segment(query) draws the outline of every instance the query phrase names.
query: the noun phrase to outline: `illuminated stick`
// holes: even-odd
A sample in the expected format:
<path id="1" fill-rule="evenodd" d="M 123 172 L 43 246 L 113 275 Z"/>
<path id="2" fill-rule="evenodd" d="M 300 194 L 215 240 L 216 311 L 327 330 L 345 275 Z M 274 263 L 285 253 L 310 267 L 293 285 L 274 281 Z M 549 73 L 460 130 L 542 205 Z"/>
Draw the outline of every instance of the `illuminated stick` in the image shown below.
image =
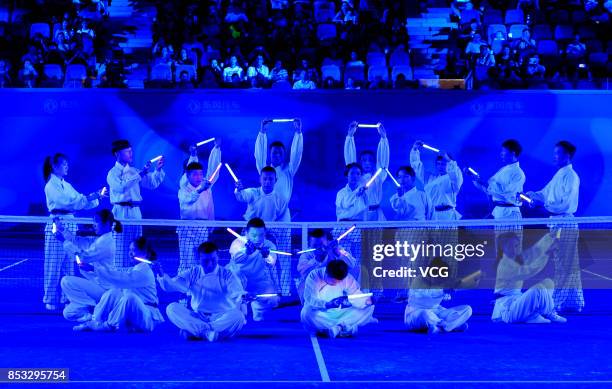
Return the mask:
<path id="1" fill-rule="evenodd" d="M 152 163 L 156 162 L 162 159 L 163 157 L 163 155 L 160 155 L 150 160 L 151 164 Z"/>
<path id="2" fill-rule="evenodd" d="M 266 293 L 264 294 L 257 294 L 256 297 L 258 298 L 262 298 L 275 297 L 279 295 L 276 293 Z"/>
<path id="3" fill-rule="evenodd" d="M 356 227 L 356 225 L 352 225 L 348 230 L 338 237 L 338 242 L 344 238 L 352 232 Z"/>
<path id="4" fill-rule="evenodd" d="M 210 182 L 212 182 L 218 173 L 222 166 L 222 163 L 220 162 L 214 171 L 211 176 L 208 180 Z"/>
<path id="5" fill-rule="evenodd" d="M 146 263 L 148 264 L 152 264 L 152 261 L 149 260 L 141 257 L 134 257 L 134 259 L 140 262 Z"/>
<path id="6" fill-rule="evenodd" d="M 296 120 L 294 119 L 273 119 L 272 122 L 275 123 L 286 123 L 293 122 Z"/>
<path id="7" fill-rule="evenodd" d="M 521 199 L 526 201 L 531 204 L 533 201 L 532 199 L 525 195 L 521 193 L 520 192 L 519 196 Z"/>
<path id="8" fill-rule="evenodd" d="M 291 256 L 294 255 L 290 253 L 277 250 L 270 250 L 270 253 L 274 253 L 274 254 L 287 256 Z"/>
<path id="9" fill-rule="evenodd" d="M 479 175 L 473 168 L 469 167 L 468 166 L 468 171 L 474 175 L 478 177 L 479 177 Z"/>
<path id="10" fill-rule="evenodd" d="M 559 239 L 560 239 L 561 235 L 561 228 L 559 228 L 556 233 L 556 238 Z"/>
<path id="11" fill-rule="evenodd" d="M 479 270 L 461 279 L 461 283 L 471 282 L 473 280 L 478 277 L 482 275 L 482 271 Z"/>
<path id="12" fill-rule="evenodd" d="M 386 169 L 385 169 L 388 174 L 388 175 L 392 180 L 397 187 L 400 187 L 400 184 L 399 183 L 394 177 L 391 173 L 387 167 Z"/>
<path id="13" fill-rule="evenodd" d="M 306 250 L 302 250 L 297 252 L 297 254 L 301 254 L 305 253 L 312 252 L 316 251 L 318 249 L 308 249 Z"/>
<path id="14" fill-rule="evenodd" d="M 76 263 L 80 265 L 81 263 L 82 265 L 82 262 L 79 256 L 77 255 L 75 255 L 76 259 Z"/>
<path id="15" fill-rule="evenodd" d="M 358 128 L 378 128 L 380 127 L 380 123 L 376 124 L 358 124 Z"/>
<path id="16" fill-rule="evenodd" d="M 52 226 L 52 232 L 53 234 L 57 233 L 57 227 L 56 223 L 53 223 Z"/>
<path id="17" fill-rule="evenodd" d="M 105 196 L 107 192 L 107 188 L 105 187 L 103 187 L 100 192 L 100 196 Z"/>
<path id="18" fill-rule="evenodd" d="M 373 293 L 360 293 L 362 294 L 357 294 L 349 295 L 347 296 L 349 300 L 351 300 L 356 299 L 369 297 L 373 296 Z"/>
<path id="19" fill-rule="evenodd" d="M 196 146 L 197 147 L 199 147 L 206 144 L 214 141 L 216 139 L 213 137 L 197 143 Z"/>
<path id="20" fill-rule="evenodd" d="M 433 147 L 426 144 L 422 144 L 422 147 L 426 149 L 430 150 L 434 152 L 438 153 L 441 151 L 438 149 Z"/>
<path id="21" fill-rule="evenodd" d="M 368 188 L 375 180 L 380 174 L 381 173 L 383 169 L 381 168 L 379 168 L 376 172 L 370 179 L 366 184 L 365 187 Z"/>
<path id="22" fill-rule="evenodd" d="M 237 177 L 231 168 L 228 163 L 225 163 L 225 166 L 228 171 L 236 183 L 238 182 L 238 178 Z"/>
<path id="23" fill-rule="evenodd" d="M 243 236 L 242 236 L 236 232 L 232 229 L 230 228 L 226 228 L 226 230 L 237 238 L 244 242 L 247 242 L 247 239 Z"/>

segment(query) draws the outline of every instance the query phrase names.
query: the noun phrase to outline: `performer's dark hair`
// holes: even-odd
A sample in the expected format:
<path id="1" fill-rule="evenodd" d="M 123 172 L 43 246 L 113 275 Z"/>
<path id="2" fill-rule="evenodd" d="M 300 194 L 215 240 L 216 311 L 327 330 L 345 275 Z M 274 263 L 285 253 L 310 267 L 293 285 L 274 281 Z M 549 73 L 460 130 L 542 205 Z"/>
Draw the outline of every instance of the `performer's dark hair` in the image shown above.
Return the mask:
<path id="1" fill-rule="evenodd" d="M 247 223 L 247 227 L 246 225 L 247 230 L 251 228 L 265 228 L 265 222 L 260 218 L 256 218 L 258 217 L 250 219 Z"/>
<path id="2" fill-rule="evenodd" d="M 500 234 L 497 238 L 497 250 L 496 267 L 498 266 L 502 258 L 504 253 L 503 248 L 505 242 L 513 238 L 519 239 L 518 235 L 514 232 L 507 232 Z M 519 264 L 523 263 L 522 255 L 518 255 L 516 260 Z"/>
<path id="3" fill-rule="evenodd" d="M 502 147 L 503 147 L 510 151 L 514 153 L 516 157 L 520 156 L 520 155 L 522 151 L 522 147 L 518 141 L 514 139 L 508 139 L 502 143 Z"/>
<path id="4" fill-rule="evenodd" d="M 275 141 L 270 144 L 270 149 L 275 148 L 282 148 L 284 152 L 286 150 L 285 145 L 280 141 Z"/>
<path id="5" fill-rule="evenodd" d="M 375 153 L 373 151 L 369 150 L 363 150 L 365 151 L 361 151 L 360 155 L 360 159 L 364 157 L 365 155 L 369 155 L 373 158 L 375 158 Z"/>
<path id="6" fill-rule="evenodd" d="M 43 166 L 43 174 L 45 182 L 49 182 L 48 181 L 53 171 L 53 166 L 57 165 L 60 161 L 64 160 L 68 160 L 67 156 L 61 153 L 57 153 L 52 156 L 47 156 L 45 159 Z"/>
<path id="7" fill-rule="evenodd" d="M 134 245 L 140 250 L 145 252 L 147 256 L 147 260 L 148 259 L 152 261 L 157 260 L 157 254 L 153 248 L 151 243 L 150 242 L 146 237 L 142 236 L 140 236 L 133 240 Z"/>
<path id="8" fill-rule="evenodd" d="M 188 173 L 192 171 L 199 170 L 203 170 L 203 165 L 198 162 L 192 162 L 188 164 L 185 170 Z"/>
<path id="9" fill-rule="evenodd" d="M 325 236 L 325 232 L 323 229 L 317 228 L 310 231 L 309 230 L 308 237 L 311 238 L 321 238 Z"/>
<path id="10" fill-rule="evenodd" d="M 415 171 L 414 170 L 411 166 L 406 165 L 398 168 L 397 173 L 398 173 L 401 171 L 403 171 L 414 178 L 416 175 Z"/>
<path id="11" fill-rule="evenodd" d="M 105 224 L 110 224 L 114 232 L 119 233 L 123 232 L 123 227 L 121 222 L 115 219 L 115 218 L 112 212 L 108 209 L 102 209 L 95 213 L 99 218 L 102 223 Z"/>
<path id="12" fill-rule="evenodd" d="M 276 177 L 276 171 L 274 167 L 270 166 L 266 166 L 262 168 L 261 173 L 261 174 L 266 173 L 273 173 Z"/>
<path id="13" fill-rule="evenodd" d="M 331 277 L 337 280 L 343 280 L 347 277 L 348 273 L 348 266 L 345 261 L 341 260 L 333 260 L 329 261 L 326 267 L 326 273 Z"/>
<path id="14" fill-rule="evenodd" d="M 346 165 L 344 173 L 345 177 L 347 177 L 349 173 L 352 168 L 357 168 L 359 169 L 361 173 L 363 173 L 363 169 L 361 165 L 358 163 L 351 163 L 347 165 Z"/>
<path id="15" fill-rule="evenodd" d="M 560 147 L 570 156 L 570 159 L 573 159 L 574 156 L 576 151 L 576 146 L 575 146 L 571 143 L 568 141 L 563 140 L 558 142 L 555 146 Z"/>
<path id="16" fill-rule="evenodd" d="M 207 241 L 203 243 L 198 247 L 198 252 L 201 253 L 210 254 L 215 252 L 219 250 L 217 246 L 214 242 L 210 241 Z"/>

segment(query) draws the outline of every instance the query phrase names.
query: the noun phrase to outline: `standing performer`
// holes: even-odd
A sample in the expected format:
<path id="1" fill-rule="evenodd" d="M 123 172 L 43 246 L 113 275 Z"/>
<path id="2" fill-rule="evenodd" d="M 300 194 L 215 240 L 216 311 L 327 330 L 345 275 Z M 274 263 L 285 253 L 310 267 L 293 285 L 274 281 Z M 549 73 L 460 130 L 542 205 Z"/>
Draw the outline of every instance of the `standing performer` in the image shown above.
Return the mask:
<path id="1" fill-rule="evenodd" d="M 417 221 L 430 220 L 432 216 L 433 210 L 430 200 L 426 193 L 415 186 L 415 180 L 416 174 L 412 167 L 408 166 L 403 166 L 398 169 L 397 174 L 397 178 L 400 185 L 397 190 L 397 193 L 392 196 L 390 200 L 392 209 L 396 212 L 397 220 L 404 221 Z M 408 242 L 408 244 L 419 243 L 427 239 L 427 235 L 424 231 L 424 226 L 411 228 L 399 228 L 395 235 L 396 241 L 401 242 Z M 396 302 L 402 302 L 406 300 L 408 296 L 408 290 L 410 286 L 410 277 L 403 280 L 403 286 L 397 290 Z M 421 264 L 401 257 L 399 266 L 416 268 Z"/>
<path id="2" fill-rule="evenodd" d="M 215 170 L 221 162 L 220 139 L 215 139 L 215 146 L 209 156 L 206 176 L 204 176 L 204 168 L 198 161 L 196 145 L 190 148 L 190 157 L 185 170 L 185 180 L 181 179 L 181 183 L 178 193 L 181 219 L 194 220 L 215 220 L 212 187 L 219 177 L 218 171 L 215 175 Z M 179 252 L 180 258 L 179 273 L 199 264 L 195 255 L 196 248 L 208 239 L 208 227 L 178 226 L 177 231 L 179 239 Z"/>
<path id="3" fill-rule="evenodd" d="M 104 209 L 97 212 L 93 219 L 95 232 L 98 237 L 92 242 L 88 239 L 76 237 L 71 233 L 58 224 L 57 239 L 63 242 L 64 249 L 73 258 L 79 257 L 77 263 L 82 262 L 88 264 L 105 266 L 110 268 L 114 268 L 115 248 L 115 241 L 112 233 L 122 233 L 122 226 L 120 222 L 115 220 L 111 210 Z M 92 319 L 91 312 L 103 295 L 112 285 L 99 278 L 96 272 L 80 271 L 83 277 L 65 276 L 61 279 L 61 287 L 69 302 L 62 313 L 68 321 L 86 322 Z"/>
<path id="4" fill-rule="evenodd" d="M 554 154 L 554 161 L 558 170 L 551 180 L 540 192 L 528 192 L 527 196 L 533 199 L 533 206 L 543 206 L 550 214 L 552 218 L 568 218 L 573 217 L 578 208 L 580 181 L 579 177 L 573 168 L 572 161 L 576 151 L 576 147 L 568 141 L 560 141 L 555 145 Z M 559 257 L 555 267 L 555 288 L 554 296 L 555 308 L 559 311 L 581 311 L 584 307 L 584 302 L 578 253 L 578 239 L 579 235 L 578 226 L 574 223 L 568 223 L 554 226 L 561 229 L 559 252 Z"/>
<path id="5" fill-rule="evenodd" d="M 277 259 L 276 254 L 269 252 L 277 248 L 274 244 L 265 238 L 266 234 L 266 227 L 264 221 L 259 218 L 254 218 L 248 221 L 246 228 L 246 241 L 238 238 L 233 241 L 230 247 L 231 260 L 229 266 L 232 271 L 240 277 L 244 289 L 250 294 L 254 296 L 265 294 L 271 295 L 278 293 L 275 264 Z M 254 321 L 263 321 L 265 313 L 277 306 L 279 302 L 279 296 L 267 296 L 263 297 L 257 297 L 251 303 L 252 312 Z"/>
<path id="6" fill-rule="evenodd" d="M 314 229 L 308 232 L 308 248 L 316 250 L 303 253 L 300 256 L 297 268 L 300 278 L 297 290 L 301 301 L 303 301 L 303 294 L 305 282 L 308 275 L 312 270 L 326 266 L 329 261 L 339 259 L 345 261 L 349 267 L 350 272 L 356 265 L 356 260 L 349 252 L 339 245 L 337 240 L 333 239 L 332 234 L 321 229 Z"/>
<path id="7" fill-rule="evenodd" d="M 425 181 L 425 173 L 423 165 L 420 159 L 420 150 L 423 145 L 423 141 L 417 141 L 413 146 L 410 153 L 410 164 L 416 174 L 417 179 L 423 183 L 425 191 L 432 202 L 433 209 L 432 220 L 456 220 L 461 219 L 461 214 L 456 211 L 457 200 L 457 196 L 463 182 L 463 176 L 456 162 L 450 158 L 449 153 L 440 153 L 436 158 L 436 173 L 431 175 Z"/>
<path id="8" fill-rule="evenodd" d="M 290 152 L 289 163 L 286 162 L 286 152 L 285 145 L 279 141 L 275 141 L 270 144 L 270 153 L 269 158 L 271 167 L 275 168 L 277 181 L 274 187 L 274 191 L 283 198 L 287 205 L 287 214 L 284 219 L 291 222 L 291 216 L 289 206 L 292 195 L 294 179 L 300 165 L 303 153 L 303 142 L 302 123 L 300 119 L 295 119 L 293 123 L 295 131 Z M 254 153 L 255 157 L 257 170 L 261 174 L 267 165 L 266 162 L 268 144 L 267 135 L 269 120 L 265 120 L 261 122 L 261 127 L 256 140 Z M 280 281 L 281 291 L 283 295 L 289 295 L 291 282 L 291 257 L 283 256 L 279 258 L 279 263 L 281 272 L 280 277 Z M 269 230 L 277 239 L 277 245 L 280 250 L 291 251 L 291 229 L 282 228 Z"/>
<path id="9" fill-rule="evenodd" d="M 301 321 L 308 332 L 316 334 L 327 334 L 331 339 L 340 336 L 351 336 L 356 335 L 359 327 L 371 323 L 375 323 L 379 321 L 373 317 L 374 307 L 369 297 L 350 299 L 349 295 L 362 294 L 358 283 L 348 272 L 348 266 L 344 260 L 333 260 L 328 262 L 325 268 L 318 268 L 309 273 L 305 284 L 304 297 L 304 305 L 301 311 Z"/>
<path id="10" fill-rule="evenodd" d="M 441 331 L 447 332 L 460 331 L 465 331 L 468 327 L 467 320 L 472 316 L 472 308 L 468 305 L 462 305 L 446 308 L 440 305 L 442 301 L 447 301 L 451 299 L 451 295 L 445 292 L 444 287 L 448 280 L 444 279 L 436 279 L 432 277 L 430 278 L 419 278 L 415 279 L 409 293 L 408 303 L 404 313 L 404 322 L 409 331 L 420 332 L 437 333 Z M 448 267 L 447 263 L 439 257 L 435 257 L 428 266 L 441 268 Z"/>
<path id="11" fill-rule="evenodd" d="M 151 332 L 159 324 L 165 321 L 158 307 L 158 300 L 155 276 L 151 267 L 156 259 L 156 254 L 145 237 L 139 237 L 129 245 L 129 254 L 132 260 L 137 264 L 125 272 L 114 270 L 100 263 L 93 266 L 84 262 L 79 265 L 83 271 L 95 271 L 101 280 L 112 285 L 111 289 L 105 292 L 96 306 L 91 320 L 75 327 L 74 331 L 114 331 L 124 328 L 131 332 Z"/>
<path id="12" fill-rule="evenodd" d="M 58 218 L 64 221 L 64 229 L 74 234 L 77 229 L 77 225 L 69 221 L 74 218 L 74 212 L 81 210 L 95 208 L 100 204 L 98 200 L 102 197 L 101 191 L 92 193 L 87 196 L 78 193 L 65 179 L 68 173 L 69 167 L 68 159 L 64 154 L 58 153 L 44 160 L 43 174 L 46 183 L 44 189 L 47 207 L 51 218 Z M 60 281 L 63 275 L 74 275 L 74 264 L 72 259 L 68 257 L 61 244 L 53 234 L 53 223 L 50 219 L 45 226 L 44 271 L 44 293 L 43 302 L 47 310 L 57 310 L 60 303 L 64 303 L 67 299 L 61 294 Z"/>
<path id="13" fill-rule="evenodd" d="M 205 242 L 199 246 L 197 252 L 201 264 L 181 272 L 174 278 L 162 273 L 157 279 L 161 288 L 166 291 L 175 291 L 185 293 L 191 296 L 191 310 L 177 302 L 169 304 L 166 311 L 169 320 L 179 328 L 182 336 L 188 339 L 195 340 L 206 339 L 211 342 L 236 336 L 245 323 L 245 318 L 241 310 L 242 297 L 245 293 L 240 280 L 234 273 L 218 264 L 218 248 L 213 242 Z"/>
<path id="14" fill-rule="evenodd" d="M 528 250 L 521 250 L 521 241 L 515 232 L 508 232 L 501 234 L 499 238 L 497 270 L 495 290 L 495 304 L 492 316 L 492 320 L 496 322 L 515 323 L 525 323 L 546 324 L 552 321 L 562 323 L 568 321 L 555 312 L 553 297 L 554 282 L 547 278 L 528 289 L 525 293 L 521 291 L 524 281 L 538 274 L 546 265 L 550 256 L 558 249 L 559 243 L 555 238 L 556 231 L 547 234 Z"/>
<path id="15" fill-rule="evenodd" d="M 141 171 L 129 165 L 133 162 L 133 152 L 130 143 L 126 140 L 117 140 L 112 143 L 112 151 L 116 159 L 116 164 L 108 171 L 107 180 L 110 191 L 110 200 L 113 205 L 113 215 L 119 220 L 142 219 L 140 208 L 142 197 L 140 191 L 140 186 L 150 189 L 154 189 L 160 186 L 165 176 L 163 169 L 164 163 L 163 157 L 158 161 L 155 169 L 151 172 L 152 164 L 149 160 Z M 125 226 L 123 235 L 116 237 L 117 244 L 115 263 L 116 267 L 128 267 L 128 246 L 131 241 L 142 234 L 142 226 Z"/>
<path id="16" fill-rule="evenodd" d="M 287 202 L 284 197 L 275 191 L 276 173 L 274 167 L 268 166 L 262 169 L 260 176 L 260 183 L 262 185 L 258 188 L 245 188 L 240 180 L 236 184 L 235 194 L 238 201 L 247 203 L 247 209 L 244 215 L 245 220 L 250 220 L 254 218 L 259 218 L 265 221 L 275 221 L 290 222 Z"/>

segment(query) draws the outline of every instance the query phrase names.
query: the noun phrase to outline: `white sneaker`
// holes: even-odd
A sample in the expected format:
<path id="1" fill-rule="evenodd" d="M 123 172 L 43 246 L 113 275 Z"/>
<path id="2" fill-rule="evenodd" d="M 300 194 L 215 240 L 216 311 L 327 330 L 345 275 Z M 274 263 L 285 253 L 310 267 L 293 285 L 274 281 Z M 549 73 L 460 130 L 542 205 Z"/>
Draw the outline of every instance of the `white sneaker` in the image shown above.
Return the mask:
<path id="1" fill-rule="evenodd" d="M 341 326 L 340 328 L 339 324 L 328 329 L 328 335 L 330 339 L 334 339 L 339 335 L 341 331 Z"/>
<path id="2" fill-rule="evenodd" d="M 59 308 L 56 305 L 52 304 L 45 304 L 45 309 L 51 311 L 55 311 Z"/>
<path id="3" fill-rule="evenodd" d="M 218 340 L 218 332 L 214 331 L 215 330 L 205 331 L 205 338 L 210 342 L 214 342 Z"/>
<path id="4" fill-rule="evenodd" d="M 567 319 L 566 318 L 561 316 L 555 311 L 552 312 L 546 315 L 544 315 L 544 317 L 552 322 L 557 323 L 566 323 L 567 321 Z"/>
<path id="5" fill-rule="evenodd" d="M 89 326 L 89 322 L 85 322 L 85 323 L 80 324 L 73 327 L 73 331 L 80 332 L 91 331 L 91 329 Z"/>
<path id="6" fill-rule="evenodd" d="M 525 321 L 527 322 L 525 323 L 532 324 L 549 324 L 552 322 L 540 315 L 537 315 Z"/>

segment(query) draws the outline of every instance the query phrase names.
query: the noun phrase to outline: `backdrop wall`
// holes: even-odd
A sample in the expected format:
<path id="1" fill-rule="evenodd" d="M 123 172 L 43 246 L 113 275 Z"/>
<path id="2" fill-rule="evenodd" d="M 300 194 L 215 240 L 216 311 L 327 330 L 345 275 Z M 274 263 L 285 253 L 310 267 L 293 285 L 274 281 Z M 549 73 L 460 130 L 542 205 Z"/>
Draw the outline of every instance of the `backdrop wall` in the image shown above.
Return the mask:
<path id="1" fill-rule="evenodd" d="M 612 109 L 612 96 L 605 92 L 561 92 L 539 91 L 481 93 L 454 91 L 384 91 L 376 93 L 356 91 L 307 92 L 241 91 L 23 90 L 1 90 L 0 95 L 0 118 L 2 179 L 0 183 L 0 214 L 45 215 L 42 170 L 44 156 L 60 151 L 69 155 L 71 164 L 68 180 L 81 192 L 88 193 L 105 185 L 106 174 L 115 162 L 110 150 L 112 139 L 128 138 L 134 146 L 136 167 L 158 154 L 165 154 L 167 179 L 157 191 L 144 191 L 144 218 L 178 218 L 177 190 L 183 161 L 187 156 L 188 144 L 214 136 L 223 138 L 223 162 L 229 162 L 248 187 L 258 185 L 253 150 L 261 118 L 298 117 L 303 119 L 305 147 L 302 164 L 296 178 L 291 208 L 296 220 L 335 220 L 334 195 L 346 183 L 343 174 L 343 142 L 350 121 L 383 122 L 387 130 L 391 148 L 391 170 L 409 162 L 409 150 L 416 138 L 449 151 L 462 167 L 470 165 L 487 178 L 500 167 L 499 152 L 501 142 L 510 137 L 518 139 L 525 149 L 520 161 L 527 177 L 526 190 L 539 189 L 553 176 L 552 149 L 557 140 L 568 139 L 579 148 L 573 165 L 581 179 L 579 216 L 612 215 Z M 217 219 L 239 220 L 246 207 L 234 199 L 232 178 L 224 169 L 214 189 Z M 466 180 L 459 199 L 459 210 L 465 217 L 482 218 L 489 213 L 487 199 Z M 359 129 L 356 136 L 357 150 L 376 149 L 378 135 L 375 129 Z M 273 124 L 269 130 L 268 141 L 281 140 L 289 147 L 293 133 L 292 124 Z M 388 179 L 383 209 L 392 218 L 387 201 L 396 188 Z M 433 168 L 433 153 L 423 152 L 423 158 L 427 168 Z M 201 158 L 207 159 L 210 148 L 202 146 Z M 527 211 L 527 216 L 539 215 L 537 211 Z"/>

